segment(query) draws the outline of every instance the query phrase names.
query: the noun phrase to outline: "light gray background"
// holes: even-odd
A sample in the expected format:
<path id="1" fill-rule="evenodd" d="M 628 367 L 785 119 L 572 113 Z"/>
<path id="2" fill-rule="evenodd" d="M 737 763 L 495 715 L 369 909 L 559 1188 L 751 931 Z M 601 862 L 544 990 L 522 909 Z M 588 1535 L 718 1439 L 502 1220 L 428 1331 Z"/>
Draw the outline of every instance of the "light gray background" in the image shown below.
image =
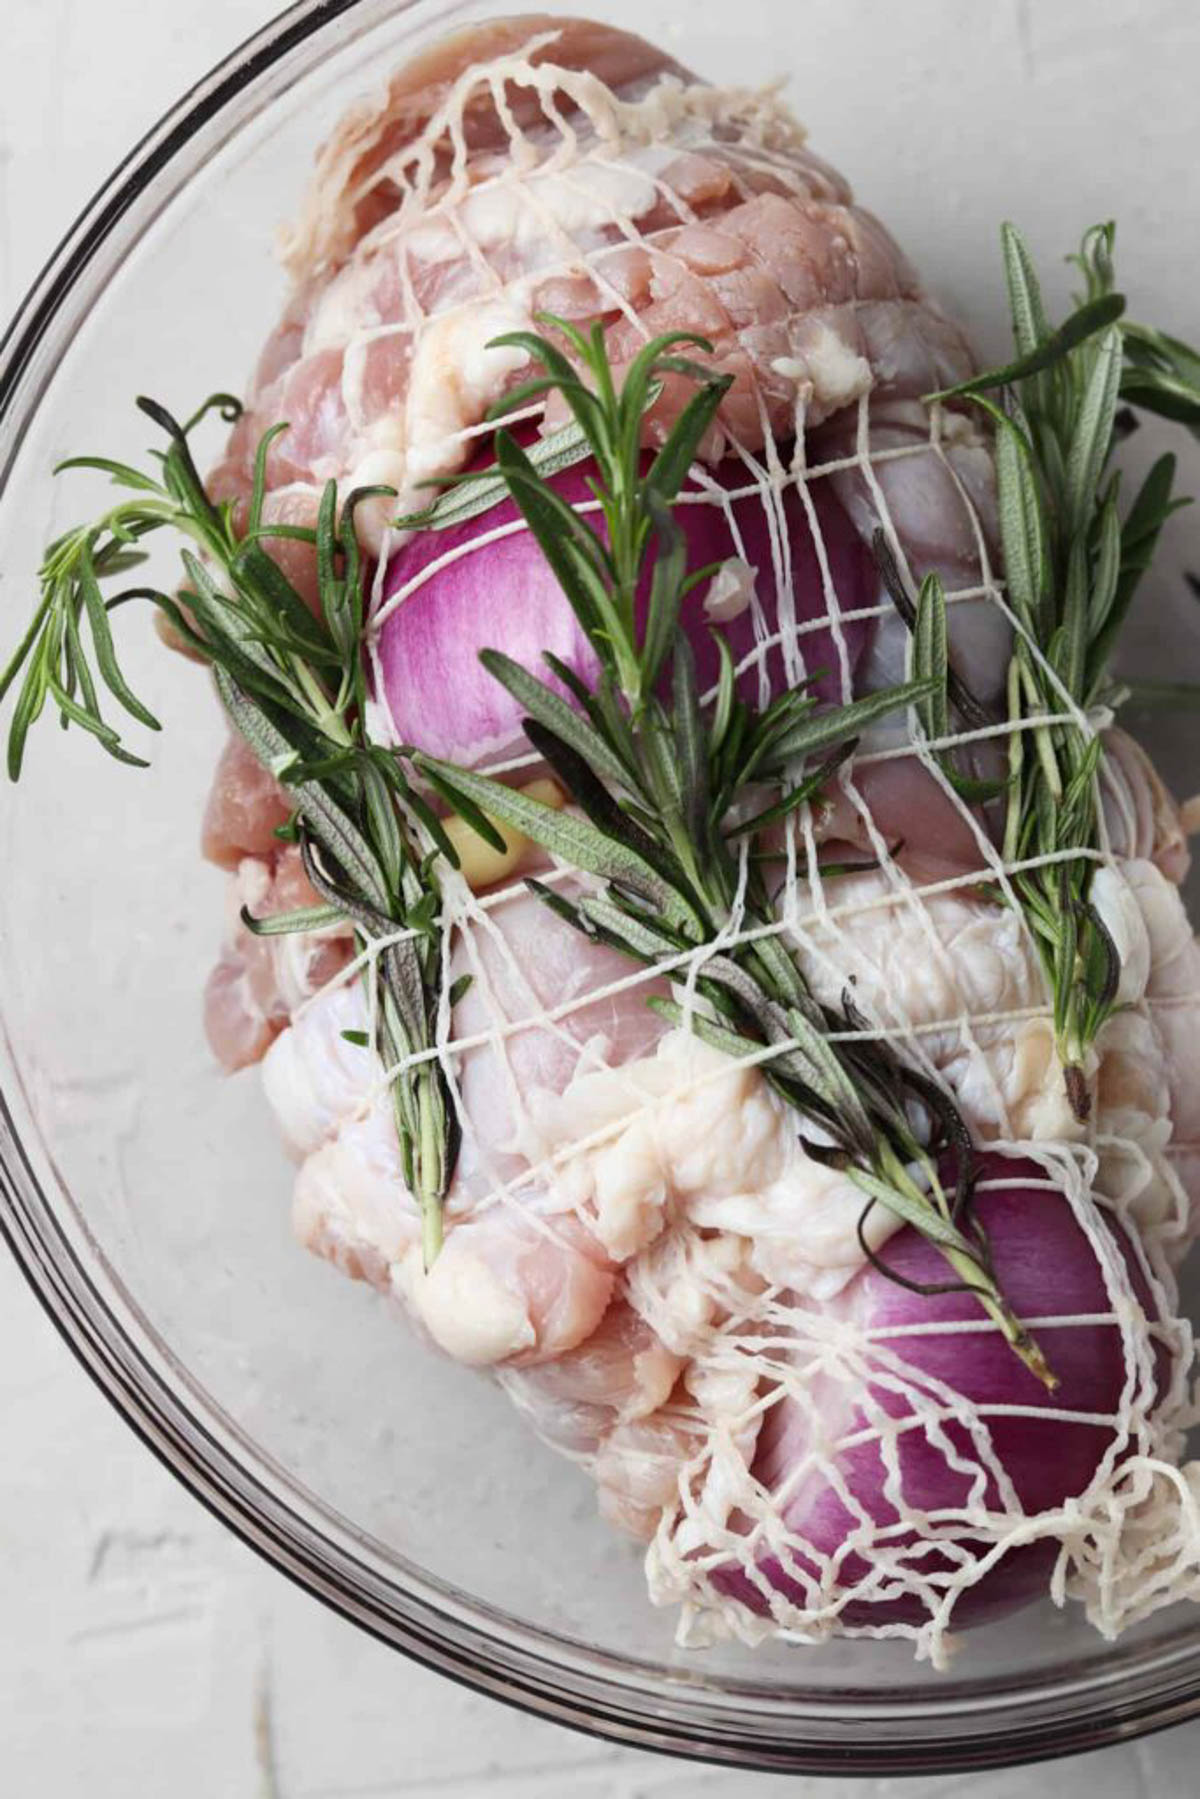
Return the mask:
<path id="1" fill-rule="evenodd" d="M 822 1782 L 708 1771 L 612 1749 L 508 1711 L 409 1665 L 302 1596 L 235 1542 L 159 1468 L 80 1374 L 5 1256 L 0 1260 L 0 1792 L 15 1799 L 400 1799 L 769 1799 L 772 1793 L 838 1798 L 1029 1799 L 1053 1789 L 1058 1799 L 1181 1799 L 1199 1787 L 1200 1725 L 1055 1767 L 929 1782 Z M 7 318 L 37 267 L 99 180 L 170 101 L 277 9 L 269 0 L 5 0 L 0 45 L 0 320 Z M 1164 69 L 1167 107 L 1190 90 L 1200 37 L 1192 0 L 997 0 L 986 8 L 956 0 L 911 0 L 926 21 L 940 11 L 957 39 L 978 22 L 980 59 L 1014 80 L 1013 109 L 1058 107 L 1063 68 L 1085 57 L 1096 75 L 1090 104 L 1111 113 L 1116 197 L 1136 192 L 1138 147 L 1149 122 L 1121 104 L 1123 74 L 1148 60 Z M 1196 190 L 1194 107 L 1174 106 L 1179 178 Z M 844 71 L 861 106 L 899 104 L 891 73 L 876 97 L 867 71 Z M 1065 113 L 1047 183 L 1074 177 L 1070 112 Z M 841 0 L 870 37 L 873 14 L 896 0 Z M 1003 170 L 980 170 L 986 206 Z M 960 199 L 975 184 L 961 167 L 953 171 Z M 1176 192 L 1167 212 L 1196 216 Z M 915 130 L 925 109 L 906 97 Z M 929 96 L 928 128 L 936 129 L 937 99 Z M 1177 296 L 1194 313 L 1194 293 Z"/>

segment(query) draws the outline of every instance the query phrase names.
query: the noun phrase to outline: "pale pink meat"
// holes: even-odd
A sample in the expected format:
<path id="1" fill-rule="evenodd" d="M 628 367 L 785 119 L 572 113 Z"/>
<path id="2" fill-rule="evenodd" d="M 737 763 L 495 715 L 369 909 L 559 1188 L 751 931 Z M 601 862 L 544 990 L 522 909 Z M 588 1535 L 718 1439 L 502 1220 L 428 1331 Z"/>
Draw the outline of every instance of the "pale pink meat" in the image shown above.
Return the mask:
<path id="1" fill-rule="evenodd" d="M 1189 872 L 1191 856 L 1180 806 L 1163 782 L 1145 750 L 1124 731 L 1114 727 L 1105 734 L 1105 757 L 1102 769 L 1103 808 L 1114 855 L 1151 860 L 1168 880 L 1181 885 Z"/>
<path id="2" fill-rule="evenodd" d="M 269 858 L 281 847 L 274 831 L 290 817 L 291 806 L 275 779 L 265 770 L 241 735 L 233 732 L 228 739 L 217 764 L 203 816 L 201 846 L 204 857 L 222 868 L 234 869 L 245 856 Z"/>
<path id="3" fill-rule="evenodd" d="M 243 854 L 231 868 L 226 943 L 205 987 L 204 1022 L 211 1049 L 221 1066 L 231 1073 L 259 1060 L 287 1022 L 296 1005 L 331 981 L 349 957 L 351 940 L 348 928 L 319 934 L 257 937 L 244 928 L 239 915 L 244 904 L 254 917 L 269 917 L 320 903 L 300 864 L 299 850 L 277 842 L 262 855 Z M 262 813 L 248 813 L 252 823 L 268 816 L 271 796 L 262 797 Z M 234 815 L 229 812 L 220 821 L 223 831 Z M 222 844 L 226 837 L 214 833 L 213 844 Z M 236 835 L 252 835 L 243 828 Z"/>
<path id="4" fill-rule="evenodd" d="M 677 1495 L 681 1465 L 695 1452 L 704 1433 L 699 1423 L 665 1409 L 649 1417 L 618 1422 L 601 1443 L 591 1470 L 597 1486 L 598 1509 L 602 1518 L 639 1542 L 648 1542 L 658 1526 L 663 1510 Z"/>
<path id="5" fill-rule="evenodd" d="M 606 27 L 541 17 L 498 22 L 457 37 L 394 77 L 385 100 L 355 110 L 325 147 L 289 256 L 297 286 L 260 362 L 250 402 L 212 484 L 226 498 L 246 493 L 257 437 L 282 418 L 290 425 L 269 459 L 267 518 L 312 523 L 321 482 L 384 478 L 405 489 L 414 457 L 419 475 L 461 464 L 475 447 L 471 437 L 416 440 L 413 364 L 447 322 L 453 329 L 443 385 L 455 390 L 454 417 L 468 431 L 503 386 L 526 375 L 519 359 L 477 390 L 461 386 L 457 367 L 496 330 L 548 308 L 582 323 L 602 318 L 618 370 L 654 332 L 676 329 L 707 333 L 715 365 L 735 378 L 708 448 L 715 458 L 728 436 L 753 455 L 772 437 L 785 458 L 799 422 L 811 433 L 807 466 L 836 465 L 829 478 L 864 538 L 883 522 L 914 577 L 937 568 L 953 593 L 978 587 L 995 533 L 991 454 L 963 414 L 949 415 L 935 450 L 920 397 L 971 372 L 971 355 L 961 333 L 923 293 L 916 275 L 881 223 L 853 203 L 845 181 L 811 154 L 794 125 L 776 122 L 763 149 L 744 120 L 716 126 L 660 164 L 630 217 L 592 212 L 545 232 L 490 227 L 478 204 L 511 174 L 511 145 L 484 63 L 531 48 L 528 62 L 564 70 L 559 109 L 578 113 L 585 155 L 591 121 L 572 73 L 587 68 L 625 101 L 643 95 L 664 72 L 691 80 L 651 46 Z M 955 662 L 983 700 L 995 699 L 1007 660 L 1007 625 L 989 597 L 956 602 L 951 614 Z M 897 779 L 879 774 L 880 831 L 943 861 L 947 800 L 920 797 L 928 782 L 919 770 L 910 781 L 919 803 L 896 812 Z M 533 86 L 513 76 L 505 89 L 534 175 L 560 140 Z M 897 618 L 878 620 L 859 685 L 902 679 L 906 635 Z M 463 142 L 422 133 L 460 81 Z M 312 598 L 312 556 L 304 545 L 280 540 L 275 550 L 294 582 Z M 691 391 L 683 378 L 669 378 L 649 426 L 660 432 Z M 871 388 L 865 445 L 885 455 L 870 479 L 853 462 L 864 441 L 857 396 Z M 377 533 L 383 515 L 365 508 L 364 526 Z M 573 178 L 582 186 L 600 175 L 584 165 Z M 552 399 L 544 424 L 561 416 Z"/>
<path id="6" fill-rule="evenodd" d="M 209 1045 L 220 1066 L 230 1074 L 258 1062 L 277 1035 L 280 1025 L 264 1015 L 251 994 L 245 961 L 227 948 L 211 971 L 205 984 L 203 1008 L 204 1028 Z"/>
<path id="7" fill-rule="evenodd" d="M 550 62 L 567 71 L 585 71 L 616 91 L 633 95 L 663 74 L 686 75 L 680 65 L 646 40 L 588 20 L 568 20 L 545 14 L 527 14 L 475 24 L 441 40 L 395 71 L 379 99 L 365 100 L 350 109 L 320 151 L 312 191 L 300 221 L 290 238 L 286 262 L 298 279 L 337 264 L 401 199 L 387 166 L 421 134 L 469 67 L 520 53 L 549 35 L 553 42 L 527 51 L 531 64 Z M 472 156 L 507 147 L 510 134 L 499 118 L 491 88 L 481 83 L 469 96 L 462 115 L 462 143 Z M 513 85 L 504 95 L 515 125 L 526 130 L 542 124 L 541 106 L 528 91 Z M 556 102 L 567 118 L 575 110 L 569 93 L 556 94 Z"/>
<path id="8" fill-rule="evenodd" d="M 878 857 L 880 840 L 900 868 L 917 884 L 934 883 L 978 870 L 985 865 L 986 857 L 980 834 L 987 840 L 988 826 L 978 809 L 968 810 L 939 783 L 914 754 L 857 767 L 845 780 L 831 784 L 818 815 L 816 833 L 822 847 L 822 862 L 830 864 Z"/>
<path id="9" fill-rule="evenodd" d="M 576 1350 L 601 1323 L 613 1294 L 615 1275 L 611 1264 L 585 1226 L 573 1215 L 543 1216 L 518 1203 L 486 1209 L 451 1228 L 432 1270 L 421 1273 L 415 1253 L 405 1268 L 417 1315 L 437 1343 L 461 1360 L 480 1365 L 537 1366 Z M 501 1333 L 478 1329 L 489 1310 L 495 1317 L 498 1300 L 506 1322 Z"/>
<path id="10" fill-rule="evenodd" d="M 592 1335 L 571 1351 L 536 1366 L 506 1369 L 501 1378 L 506 1391 L 543 1440 L 586 1465 L 597 1483 L 600 1508 L 607 1520 L 639 1540 L 649 1540 L 662 1507 L 674 1491 L 680 1465 L 695 1445 L 695 1424 L 689 1424 L 685 1408 L 670 1402 L 687 1362 L 667 1349 L 621 1293 L 619 1289 Z"/>
<path id="11" fill-rule="evenodd" d="M 852 203 L 846 183 L 808 151 L 794 125 L 773 127 L 761 147 L 747 123 L 716 124 L 655 170 L 628 217 L 588 210 L 544 230 L 502 230 L 474 202 L 509 172 L 513 124 L 525 131 L 523 155 L 548 164 L 562 137 L 536 91 L 511 74 L 504 90 L 512 119 L 501 123 L 485 62 L 529 49 L 529 65 L 553 64 L 565 73 L 555 104 L 568 120 L 583 93 L 582 143 L 590 144 L 589 92 L 572 86 L 572 72 L 585 68 L 625 103 L 640 97 L 665 74 L 691 82 L 675 63 L 635 37 L 585 22 L 534 18 L 499 22 L 464 33 L 395 77 L 385 102 L 355 109 L 325 147 L 288 256 L 298 286 L 259 366 L 248 407 L 213 483 L 224 497 L 247 490 L 258 436 L 282 418 L 290 427 L 270 453 L 269 487 L 294 486 L 297 512 L 325 479 L 357 480 L 386 443 L 392 475 L 405 487 L 404 460 L 418 453 L 409 406 L 414 361 L 440 322 L 483 300 L 477 344 L 502 324 L 492 303 L 518 304 L 524 318 L 558 307 L 581 323 L 598 317 L 609 323 L 610 354 L 618 368 L 655 332 L 680 329 L 709 335 L 715 365 L 735 378 L 722 412 L 723 429 L 754 451 L 768 430 L 784 441 L 795 435 L 798 405 L 811 427 L 844 403 L 845 364 L 861 357 L 885 397 L 961 377 L 972 365 L 961 335 L 922 294 L 916 276 L 880 222 Z M 463 134 L 456 150 L 450 132 L 420 137 L 460 76 Z M 660 429 L 688 395 L 688 383 L 671 380 L 651 422 Z M 461 427 L 477 425 L 493 392 L 463 398 Z M 449 468 L 465 460 L 466 444 L 433 446 Z M 516 365 L 500 384 L 523 377 Z M 641 169 L 635 144 L 629 167 Z"/>
<path id="12" fill-rule="evenodd" d="M 471 1042 L 492 1035 L 463 1054 L 459 1082 L 465 1130 L 457 1174 L 458 1187 L 470 1196 L 483 1199 L 496 1185 L 518 1176 L 539 1147 L 526 1102 L 537 1088 L 559 1094 L 576 1073 L 607 1064 L 618 1066 L 648 1052 L 666 1027 L 646 1004 L 651 996 L 666 997 L 669 984 L 644 978 L 620 951 L 587 941 L 531 895 L 521 893 L 486 915 L 470 932 L 461 934 L 452 960 L 451 978 L 472 975 L 472 983 L 455 1012 L 455 1039 Z M 504 1036 L 497 1031 L 497 1020 L 506 1020 Z"/>
<path id="13" fill-rule="evenodd" d="M 506 322 L 506 305 L 530 320 L 542 307 L 609 324 L 609 351 L 619 369 L 654 331 L 678 329 L 708 333 L 715 365 L 735 378 L 709 449 L 718 455 L 726 433 L 754 454 L 770 433 L 785 448 L 800 422 L 815 432 L 807 463 L 851 461 L 860 438 L 856 396 L 870 385 L 869 448 L 915 454 L 879 463 L 875 484 L 845 466 L 830 476 L 864 537 L 880 522 L 880 507 L 913 573 L 939 568 L 953 591 L 979 583 L 981 548 L 994 536 L 990 455 L 960 414 L 937 456 L 925 449 L 929 424 L 919 396 L 970 372 L 971 355 L 960 332 L 922 292 L 916 275 L 879 221 L 853 204 L 845 181 L 809 152 L 798 130 L 780 116 L 761 145 L 739 114 L 662 159 L 631 216 L 592 211 L 544 232 L 490 227 L 477 204 L 511 174 L 511 127 L 500 118 L 487 62 L 517 54 L 564 71 L 555 107 L 577 121 L 586 156 L 593 91 L 575 83 L 581 69 L 610 86 L 621 104 L 644 95 L 665 72 L 683 83 L 692 79 L 651 45 L 600 25 L 535 17 L 495 22 L 461 34 L 395 75 L 384 99 L 355 109 L 325 147 L 288 258 L 297 285 L 260 361 L 248 407 L 211 482 L 220 497 L 245 496 L 258 436 L 281 419 L 289 424 L 268 461 L 267 522 L 312 523 L 322 482 L 385 478 L 406 487 L 406 459 L 453 468 L 471 453 L 473 439 L 415 441 L 413 361 L 447 321 L 456 329 L 485 300 L 477 325 L 451 340 L 444 382 L 454 388 L 458 364 Z M 962 673 L 990 693 L 1006 659 L 1006 628 L 994 605 L 985 600 L 957 604 L 952 613 L 955 653 Z M 511 72 L 505 94 L 534 175 L 561 142 L 536 89 Z M 904 633 L 897 619 L 880 620 L 865 672 L 866 685 L 902 677 Z M 487 385 L 456 394 L 457 418 L 469 430 L 501 387 L 527 373 L 518 361 Z M 315 598 L 311 551 L 280 539 L 273 551 L 307 599 Z M 457 85 L 463 124 L 461 141 L 424 132 Z M 689 395 L 689 383 L 670 378 L 650 424 L 659 431 Z M 582 186 L 600 175 L 585 165 L 574 177 Z"/>
<path id="14" fill-rule="evenodd" d="M 586 943 L 531 895 L 518 895 L 501 907 L 452 963 L 452 974 L 470 973 L 474 981 L 455 1013 L 455 1039 L 467 1045 L 455 1060 L 465 1135 L 447 1205 L 446 1244 L 427 1279 L 405 1261 L 420 1232 L 415 1205 L 405 1186 L 386 1093 L 372 1093 L 381 1073 L 373 1056 L 347 1045 L 342 1031 L 367 1023 L 361 986 L 341 986 L 313 1002 L 268 1050 L 264 1073 L 268 1094 L 287 1140 L 303 1158 L 296 1189 L 295 1222 L 301 1241 L 354 1276 L 408 1295 L 419 1320 L 442 1345 L 463 1358 L 522 1366 L 552 1359 L 587 1339 L 604 1316 L 614 1291 L 614 1265 L 583 1220 L 554 1203 L 551 1182 L 537 1168 L 539 1152 L 525 1102 L 537 1088 L 559 1094 L 577 1072 L 604 1059 L 615 1066 L 645 1052 L 665 1028 L 644 1003 L 647 991 L 663 991 L 663 983 L 609 997 L 587 997 L 630 974 L 628 961 L 613 950 Z M 452 1294 L 471 1281 L 479 1291 L 483 1269 L 494 1302 L 498 1291 L 518 1302 L 511 1335 L 489 1335 L 482 1350 L 438 1334 Z M 497 1186 L 516 1181 L 511 1196 L 495 1201 Z M 641 1378 L 651 1378 L 652 1356 Z"/>
<path id="15" fill-rule="evenodd" d="M 548 1415 L 557 1405 L 565 1411 L 558 1429 L 564 1447 L 582 1453 L 594 1449 L 604 1427 L 620 1420 L 646 1416 L 665 1403 L 686 1363 L 666 1349 L 649 1325 L 623 1297 L 614 1298 L 601 1323 L 586 1341 L 571 1352 L 505 1382 L 511 1392 L 519 1391 L 545 1405 L 546 1414 L 539 1428 L 553 1434 Z M 594 1431 L 585 1430 L 583 1416 L 576 1416 L 568 1434 L 566 1417 L 585 1408 L 596 1414 Z"/>

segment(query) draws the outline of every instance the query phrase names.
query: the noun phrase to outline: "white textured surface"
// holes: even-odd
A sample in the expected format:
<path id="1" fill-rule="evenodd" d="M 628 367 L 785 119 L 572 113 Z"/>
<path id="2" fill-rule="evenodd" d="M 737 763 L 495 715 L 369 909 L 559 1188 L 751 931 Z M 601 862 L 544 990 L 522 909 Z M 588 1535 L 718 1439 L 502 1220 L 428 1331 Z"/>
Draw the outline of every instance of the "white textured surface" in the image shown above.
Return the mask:
<path id="1" fill-rule="evenodd" d="M 296 1592 L 228 1536 L 164 1473 L 88 1385 L 7 1262 L 0 1258 L 0 1791 L 12 1798 L 320 1799 L 436 1795 L 449 1799 L 767 1799 L 771 1792 L 865 1799 L 918 1790 L 929 1799 L 1032 1799 L 1052 1786 L 1061 1799 L 1170 1799 L 1195 1791 L 1200 1726 L 1055 1768 L 930 1782 L 823 1783 L 704 1771 L 612 1749 L 507 1711 L 405 1663 Z M 6 0 L 0 106 L 0 318 L 4 315 L 95 183 L 171 98 L 275 9 L 259 0 Z M 1094 187 L 1162 247 L 1155 201 L 1136 209 L 1138 146 L 1150 147 L 1158 173 L 1190 181 L 1194 126 L 1177 76 L 1195 63 L 1196 15 L 1188 1 L 1014 0 L 970 12 L 952 0 L 919 0 L 922 14 L 941 11 L 956 38 L 977 19 L 980 57 L 1013 84 L 1013 107 L 1061 108 L 1059 177 L 1074 180 L 1073 128 L 1086 104 L 1109 112 L 1124 176 L 1081 165 L 1073 217 L 1087 212 Z M 1166 93 L 1179 99 L 1177 126 L 1123 111 L 1115 86 L 1132 63 L 1162 67 Z M 858 94 L 863 104 L 900 104 L 887 69 Z M 841 0 L 869 37 L 871 12 L 886 0 Z M 1000 160 L 981 173 L 987 210 L 1004 178 Z M 975 184 L 959 166 L 952 195 L 960 205 Z M 1096 83 L 1080 83 L 1071 72 L 1085 56 Z"/>

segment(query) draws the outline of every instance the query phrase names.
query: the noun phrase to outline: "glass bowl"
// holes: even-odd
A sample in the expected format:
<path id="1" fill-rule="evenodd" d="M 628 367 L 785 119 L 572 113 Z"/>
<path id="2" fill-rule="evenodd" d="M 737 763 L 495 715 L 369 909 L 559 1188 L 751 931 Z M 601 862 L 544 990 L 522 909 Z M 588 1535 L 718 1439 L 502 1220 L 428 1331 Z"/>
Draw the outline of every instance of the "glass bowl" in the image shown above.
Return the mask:
<path id="1" fill-rule="evenodd" d="M 646 1603 L 638 1553 L 599 1524 L 587 1478 L 532 1443 L 497 1388 L 421 1348 L 384 1304 L 301 1253 L 288 1234 L 289 1173 L 253 1075 L 220 1078 L 201 1037 L 200 984 L 221 929 L 221 878 L 197 858 L 198 813 L 223 728 L 204 683 L 131 620 L 121 620 L 132 682 L 170 722 L 146 774 L 120 772 L 76 732 L 55 745 L 33 738 L 27 774 L 2 811 L 0 1222 L 29 1280 L 80 1360 L 143 1439 L 197 1496 L 276 1566 L 356 1623 L 430 1666 L 530 1711 L 622 1741 L 746 1766 L 814 1772 L 927 1771 L 988 1766 L 1094 1746 L 1200 1713 L 1200 1627 L 1192 1610 L 1168 1611 L 1114 1646 L 1048 1605 L 969 1641 L 953 1673 L 935 1676 L 897 1644 L 684 1652 L 672 1647 L 672 1619 Z M 0 542 L 6 642 L 27 616 L 40 545 L 94 499 L 87 475 L 53 483 L 47 472 L 60 457 L 93 449 L 137 456 L 149 436 L 132 397 L 149 391 L 182 412 L 247 371 L 280 303 L 271 229 L 294 206 L 313 148 L 345 102 L 470 9 L 438 0 L 306 0 L 236 52 L 172 110 L 100 191 L 30 293 L 0 356 Z M 1138 159 L 1111 171 L 1093 89 L 1039 8 L 1028 44 L 961 10 L 864 8 L 841 1 L 695 0 L 624 0 L 585 8 L 659 38 L 700 71 L 750 83 L 787 69 L 818 146 L 853 177 L 991 353 L 1004 348 L 995 226 L 1011 210 L 1047 255 L 1125 199 L 1124 263 L 1145 280 L 1144 311 L 1187 334 L 1170 305 L 1198 287 L 1197 247 L 1173 239 L 1187 213 L 1171 176 L 1189 166 L 1169 126 L 1172 95 L 1187 120 L 1186 71 L 1122 68 L 1127 116 L 1141 120 Z M 1144 673 L 1176 673 L 1199 647 L 1183 588 L 1188 533 L 1174 520 L 1156 580 L 1153 633 L 1134 647 Z M 1153 749 L 1186 792 L 1190 735 L 1177 716 L 1147 721 Z M 1159 434 L 1145 431 L 1132 454 L 1147 460 Z"/>

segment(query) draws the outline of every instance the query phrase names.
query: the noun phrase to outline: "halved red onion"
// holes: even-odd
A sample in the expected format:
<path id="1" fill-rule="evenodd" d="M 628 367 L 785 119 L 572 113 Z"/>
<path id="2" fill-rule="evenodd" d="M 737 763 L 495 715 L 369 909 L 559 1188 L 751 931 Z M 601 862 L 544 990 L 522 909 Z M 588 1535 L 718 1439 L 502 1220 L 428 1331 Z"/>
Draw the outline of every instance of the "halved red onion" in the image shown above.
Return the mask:
<path id="1" fill-rule="evenodd" d="M 863 1392 L 838 1376 L 821 1376 L 811 1395 L 821 1434 L 823 1466 L 807 1415 L 793 1399 L 783 1398 L 765 1416 L 752 1471 L 759 1482 L 777 1496 L 794 1480 L 779 1507 L 791 1541 L 787 1557 L 765 1556 L 751 1568 L 722 1566 L 710 1576 L 718 1590 L 765 1615 L 773 1592 L 800 1609 L 827 1606 L 871 1582 L 869 1596 L 848 1599 L 839 1616 L 850 1627 L 899 1623 L 920 1626 L 931 1615 L 927 1599 L 908 1580 L 927 1581 L 935 1603 L 959 1565 L 982 1558 L 990 1546 L 972 1533 L 968 1505 L 973 1496 L 991 1512 L 1004 1509 L 993 1465 L 970 1431 L 971 1417 L 983 1416 L 995 1462 L 1006 1474 L 1026 1517 L 1053 1511 L 1085 1491 L 1115 1439 L 1115 1419 L 1130 1370 L 1117 1322 L 1067 1323 L 1113 1312 L 1098 1256 L 1064 1194 L 1045 1187 L 1046 1171 L 1036 1163 L 990 1155 L 982 1159 L 982 1181 L 1000 1183 L 977 1194 L 977 1211 L 988 1232 L 1000 1287 L 1020 1317 L 1041 1320 L 1035 1335 L 1060 1383 L 1052 1394 L 1022 1365 L 996 1329 L 979 1329 L 983 1314 L 965 1292 L 922 1297 L 867 1266 L 829 1310 L 871 1332 L 880 1358 L 891 1352 L 903 1361 L 902 1379 L 887 1376 L 883 1359 Z M 954 1629 L 991 1621 L 1045 1595 L 1061 1543 L 1057 1534 L 1014 1546 L 962 1590 L 953 1607 Z M 947 1280 L 946 1265 L 930 1243 L 907 1227 L 882 1252 L 887 1265 L 909 1281 L 929 1286 Z M 903 1427 L 921 1412 L 912 1392 L 937 1381 L 964 1401 L 960 1416 Z M 1115 1225 L 1112 1231 L 1146 1316 L 1158 1314 L 1128 1237 Z M 881 1550 L 905 1568 L 899 1579 L 878 1581 Z M 899 1425 L 891 1469 L 880 1441 L 894 1419 Z M 1159 1393 L 1165 1389 L 1169 1359 L 1159 1346 L 1154 1364 Z M 796 1472 L 811 1457 L 811 1469 L 796 1482 Z"/>
<path id="2" fill-rule="evenodd" d="M 483 648 L 498 648 L 537 674 L 547 675 L 542 653 L 548 649 L 589 684 L 597 678 L 598 662 L 542 552 L 508 499 L 485 514 L 446 531 L 418 533 L 389 559 L 384 596 L 404 596 L 382 625 L 378 648 L 383 694 L 396 738 L 468 764 L 497 759 L 519 744 L 522 709 L 477 660 Z M 876 602 L 878 580 L 870 555 L 826 481 L 811 487 L 812 522 L 795 483 L 764 499 L 743 463 L 730 458 L 700 484 L 690 480 L 675 511 L 688 543 L 689 567 L 737 561 L 754 569 L 754 601 L 738 612 L 736 589 L 730 607 L 716 606 L 717 620 L 706 609 L 711 589 L 698 589 L 684 605 L 683 627 L 693 647 L 701 690 L 715 682 L 719 664 L 710 629 L 726 609 L 734 613 L 719 624 L 739 665 L 765 641 L 769 646 L 741 675 L 741 691 L 748 700 L 760 700 L 759 661 L 771 695 L 795 684 L 804 672 L 825 670 L 813 691 L 826 697 L 840 697 L 863 651 L 867 632 L 862 619 L 831 626 L 828 615 L 869 607 Z M 589 462 L 554 476 L 553 485 L 573 506 L 588 504 Z M 818 533 L 824 546 L 825 570 L 815 542 Z"/>

